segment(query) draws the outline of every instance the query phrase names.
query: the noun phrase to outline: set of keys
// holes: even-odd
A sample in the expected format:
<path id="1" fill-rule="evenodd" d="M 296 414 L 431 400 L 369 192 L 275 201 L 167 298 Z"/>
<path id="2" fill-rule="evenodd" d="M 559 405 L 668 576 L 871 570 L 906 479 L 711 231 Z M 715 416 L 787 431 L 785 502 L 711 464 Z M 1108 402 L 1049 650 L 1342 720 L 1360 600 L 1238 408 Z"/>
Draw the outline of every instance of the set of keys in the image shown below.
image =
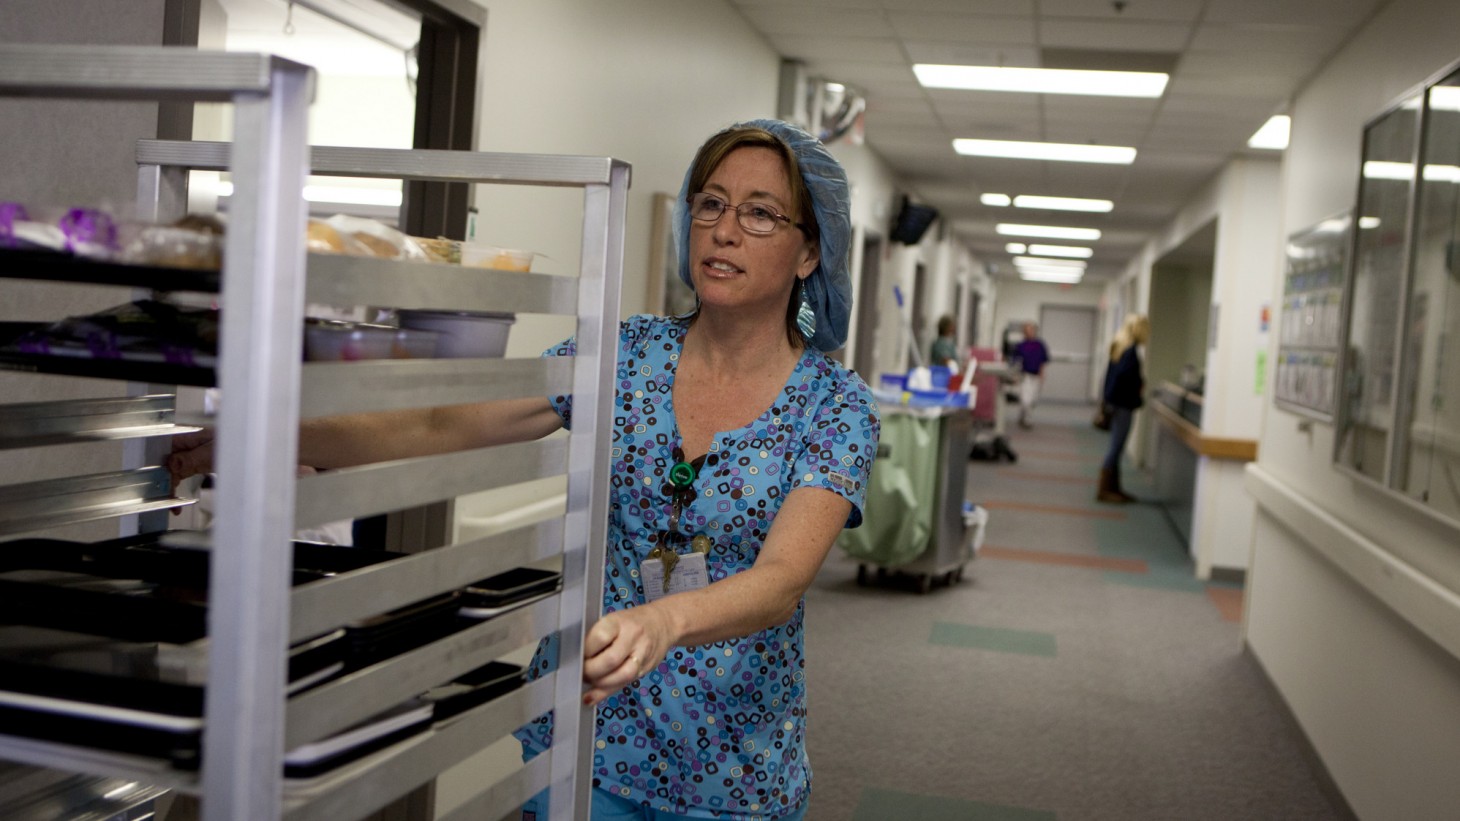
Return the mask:
<path id="1" fill-rule="evenodd" d="M 697 475 L 696 464 L 679 460 L 670 470 L 671 498 L 670 526 L 662 541 L 650 551 L 642 566 L 646 595 L 651 601 L 680 589 L 696 589 L 708 583 L 705 559 L 712 549 L 712 541 L 705 533 L 697 534 L 690 540 L 690 552 L 682 556 L 673 546 L 685 539 L 680 527 L 684 508 L 693 497 L 693 485 Z M 673 572 L 683 562 L 686 572 L 676 578 Z M 662 579 L 653 578 L 662 574 Z"/>

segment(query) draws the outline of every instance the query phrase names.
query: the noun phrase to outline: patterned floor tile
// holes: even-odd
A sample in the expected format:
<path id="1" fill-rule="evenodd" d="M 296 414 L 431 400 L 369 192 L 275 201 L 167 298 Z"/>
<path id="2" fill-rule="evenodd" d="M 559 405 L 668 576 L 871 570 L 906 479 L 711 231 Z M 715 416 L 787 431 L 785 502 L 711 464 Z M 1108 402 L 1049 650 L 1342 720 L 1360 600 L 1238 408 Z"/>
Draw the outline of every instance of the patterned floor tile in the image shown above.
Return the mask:
<path id="1" fill-rule="evenodd" d="M 1000 821 L 1056 821 L 1057 817 L 1053 812 L 985 803 L 943 796 L 923 795 L 869 787 L 864 788 L 852 821 Z"/>
<path id="2" fill-rule="evenodd" d="M 944 622 L 934 622 L 929 642 L 936 645 L 988 650 L 1000 652 L 1049 657 L 1055 657 L 1057 653 L 1056 639 L 1053 634 L 1019 630 Z"/>

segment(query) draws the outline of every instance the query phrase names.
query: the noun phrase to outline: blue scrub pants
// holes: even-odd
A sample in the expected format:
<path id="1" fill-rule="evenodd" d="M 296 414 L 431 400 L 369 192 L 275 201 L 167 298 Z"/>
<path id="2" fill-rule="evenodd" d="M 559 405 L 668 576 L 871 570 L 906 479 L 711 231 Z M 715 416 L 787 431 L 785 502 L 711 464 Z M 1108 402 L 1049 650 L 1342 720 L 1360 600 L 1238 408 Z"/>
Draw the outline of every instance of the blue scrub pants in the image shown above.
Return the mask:
<path id="1" fill-rule="evenodd" d="M 677 821 L 683 817 L 672 813 L 655 810 L 633 801 L 619 797 L 601 789 L 592 789 L 591 821 Z M 544 790 L 523 805 L 523 821 L 547 821 L 547 791 Z M 775 821 L 803 821 L 808 807 L 804 805 L 788 815 L 778 817 Z"/>

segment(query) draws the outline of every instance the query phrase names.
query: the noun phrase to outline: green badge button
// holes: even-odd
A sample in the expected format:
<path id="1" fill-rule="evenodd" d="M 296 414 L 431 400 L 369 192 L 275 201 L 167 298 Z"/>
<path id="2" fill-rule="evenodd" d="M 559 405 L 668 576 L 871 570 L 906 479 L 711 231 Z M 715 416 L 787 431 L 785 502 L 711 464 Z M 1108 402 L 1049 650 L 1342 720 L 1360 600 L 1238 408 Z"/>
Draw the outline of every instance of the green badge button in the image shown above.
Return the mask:
<path id="1" fill-rule="evenodd" d="M 671 469 L 669 475 L 670 480 L 673 485 L 678 488 L 686 488 L 692 485 L 696 477 L 696 472 L 694 467 L 688 462 L 678 462 Z"/>

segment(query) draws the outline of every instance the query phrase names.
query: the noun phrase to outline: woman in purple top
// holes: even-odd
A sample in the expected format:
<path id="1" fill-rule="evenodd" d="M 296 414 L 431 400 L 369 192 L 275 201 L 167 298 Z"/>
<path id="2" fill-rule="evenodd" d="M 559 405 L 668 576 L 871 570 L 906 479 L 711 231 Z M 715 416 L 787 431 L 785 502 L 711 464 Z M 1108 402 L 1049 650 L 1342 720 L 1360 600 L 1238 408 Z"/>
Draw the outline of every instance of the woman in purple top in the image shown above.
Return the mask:
<path id="1" fill-rule="evenodd" d="M 1043 379 L 1043 373 L 1049 358 L 1047 347 L 1037 335 L 1037 325 L 1027 322 L 1023 327 L 1024 338 L 1015 349 L 1015 356 L 1021 363 L 1021 378 L 1019 394 L 1020 402 L 1019 424 L 1023 429 L 1032 427 L 1031 415 L 1034 407 L 1037 402 Z"/>

